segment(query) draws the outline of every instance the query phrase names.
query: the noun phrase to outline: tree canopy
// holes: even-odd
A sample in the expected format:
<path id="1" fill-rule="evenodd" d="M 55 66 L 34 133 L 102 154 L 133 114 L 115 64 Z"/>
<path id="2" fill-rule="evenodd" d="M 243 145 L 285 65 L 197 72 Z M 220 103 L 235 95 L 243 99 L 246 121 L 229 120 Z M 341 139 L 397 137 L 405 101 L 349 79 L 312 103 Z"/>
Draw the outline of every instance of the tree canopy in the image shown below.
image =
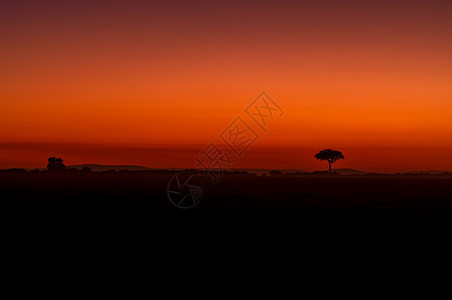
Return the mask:
<path id="1" fill-rule="evenodd" d="M 47 169 L 50 170 L 63 170 L 67 167 L 63 164 L 63 162 L 62 158 L 53 157 L 49 157 L 48 160 Z"/>

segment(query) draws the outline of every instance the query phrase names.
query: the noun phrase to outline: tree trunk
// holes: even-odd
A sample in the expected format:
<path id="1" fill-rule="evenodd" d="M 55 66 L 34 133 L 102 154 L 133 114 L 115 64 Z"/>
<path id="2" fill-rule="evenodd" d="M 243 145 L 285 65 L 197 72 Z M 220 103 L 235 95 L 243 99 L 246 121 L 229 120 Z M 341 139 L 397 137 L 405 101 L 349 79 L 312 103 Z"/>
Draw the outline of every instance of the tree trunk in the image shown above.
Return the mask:
<path id="1" fill-rule="evenodd" d="M 331 167 L 331 163 L 332 162 L 328 161 L 329 165 L 329 172 L 331 175 L 332 172 Z"/>

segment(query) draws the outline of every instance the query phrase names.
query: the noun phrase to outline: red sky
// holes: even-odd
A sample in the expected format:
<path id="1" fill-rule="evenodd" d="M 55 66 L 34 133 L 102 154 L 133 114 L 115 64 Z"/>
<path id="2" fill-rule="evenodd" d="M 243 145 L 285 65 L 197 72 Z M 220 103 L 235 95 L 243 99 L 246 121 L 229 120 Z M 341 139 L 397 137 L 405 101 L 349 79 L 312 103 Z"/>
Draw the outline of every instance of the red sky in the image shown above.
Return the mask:
<path id="1" fill-rule="evenodd" d="M 254 125 L 243 111 L 264 89 L 283 109 L 284 115 L 270 124 L 266 133 L 253 126 L 260 138 L 233 167 L 254 168 L 320 169 L 327 167 L 313 158 L 316 151 L 328 147 L 342 150 L 346 158 L 337 167 L 362 169 L 371 171 L 452 170 L 452 3 L 447 1 L 231 1 L 220 3 L 215 1 L 30 1 L 2 1 L 0 9 L 0 167 L 43 167 L 48 155 L 61 155 L 66 163 L 138 164 L 153 167 L 194 167 L 193 156 L 213 140 L 220 141 L 218 136 L 237 115 Z"/>

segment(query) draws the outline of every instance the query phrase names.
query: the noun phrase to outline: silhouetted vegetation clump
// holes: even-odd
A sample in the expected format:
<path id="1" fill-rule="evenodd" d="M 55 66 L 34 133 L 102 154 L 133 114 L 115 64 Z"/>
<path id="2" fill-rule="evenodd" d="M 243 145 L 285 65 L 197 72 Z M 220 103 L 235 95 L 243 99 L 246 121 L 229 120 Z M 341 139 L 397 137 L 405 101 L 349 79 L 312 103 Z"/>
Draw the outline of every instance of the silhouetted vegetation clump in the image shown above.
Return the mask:
<path id="1" fill-rule="evenodd" d="M 297 175 L 295 176 L 301 175 L 305 175 L 306 173 L 298 171 L 296 172 L 292 172 L 291 175 Z"/>
<path id="2" fill-rule="evenodd" d="M 48 160 L 47 169 L 50 171 L 61 171 L 66 169 L 66 167 L 63 163 L 63 162 L 62 158 L 53 157 L 49 157 Z"/>
<path id="3" fill-rule="evenodd" d="M 91 168 L 87 166 L 83 166 L 82 170 L 81 171 L 81 172 L 86 173 L 91 173 L 92 171 L 92 169 Z"/>
<path id="4" fill-rule="evenodd" d="M 269 172 L 269 175 L 272 176 L 279 176 L 283 174 L 281 171 L 273 170 Z"/>

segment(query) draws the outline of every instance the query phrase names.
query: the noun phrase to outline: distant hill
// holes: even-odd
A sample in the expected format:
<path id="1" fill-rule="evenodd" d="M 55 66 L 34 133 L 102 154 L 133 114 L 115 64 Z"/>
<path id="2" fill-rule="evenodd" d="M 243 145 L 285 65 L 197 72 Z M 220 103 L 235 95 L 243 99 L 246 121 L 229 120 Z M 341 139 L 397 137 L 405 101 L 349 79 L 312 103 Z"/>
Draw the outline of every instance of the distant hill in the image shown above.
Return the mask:
<path id="1" fill-rule="evenodd" d="M 337 172 L 344 175 L 358 175 L 369 174 L 369 172 L 357 170 L 348 168 L 343 168 L 345 169 L 334 169 L 331 171 L 336 172 Z"/>
<path id="2" fill-rule="evenodd" d="M 258 175 L 267 174 L 270 172 L 272 172 L 277 171 L 282 173 L 283 174 L 289 174 L 297 172 L 304 173 L 306 172 L 304 170 L 292 169 L 230 169 L 229 171 L 233 172 L 236 171 L 244 171 L 249 173 Z"/>
<path id="3" fill-rule="evenodd" d="M 134 165 L 112 165 L 90 164 L 81 164 L 79 165 L 69 165 L 68 169 L 74 168 L 81 170 L 85 167 L 87 167 L 96 172 L 100 172 L 112 170 L 117 171 L 163 171 L 182 172 L 188 170 L 184 168 L 152 168 Z M 333 173 L 344 175 L 408 175 L 412 176 L 419 175 L 452 175 L 452 171 L 434 170 L 417 171 L 395 172 L 387 172 L 383 173 L 379 172 L 371 172 L 358 170 L 347 168 L 341 169 L 332 169 Z M 225 172 L 246 172 L 250 174 L 261 175 L 269 175 L 271 174 L 277 176 L 279 172 L 280 175 L 321 174 L 328 174 L 327 170 L 308 171 L 299 169 L 240 169 L 230 169 Z M 8 169 L 0 169 L 3 172 L 10 171 L 10 172 L 23 170 L 28 171 L 33 171 L 35 170 L 44 171 L 48 169 L 44 168 L 18 168 Z"/>
<path id="4" fill-rule="evenodd" d="M 99 172 L 112 170 L 117 171 L 127 170 L 132 171 L 158 170 L 179 171 L 184 171 L 184 168 L 151 168 L 142 166 L 132 165 L 112 165 L 90 164 L 83 164 L 79 165 L 71 165 L 67 168 L 75 168 L 80 170 L 84 167 L 89 167 L 93 171 Z M 299 169 L 230 169 L 229 172 L 242 172 L 244 171 L 249 173 L 258 175 L 267 174 L 271 172 L 280 172 L 283 174 L 297 174 L 323 173 L 327 173 L 327 171 L 307 171 Z M 381 175 L 385 174 L 390 175 L 390 174 L 407 175 L 421 175 L 423 174 L 438 175 L 450 173 L 450 172 L 439 170 L 430 171 L 410 171 L 406 172 L 386 173 L 380 173 Z M 342 169 L 333 169 L 332 171 L 339 174 L 344 175 L 356 175 L 377 174 L 374 172 L 370 172 L 352 169 L 350 168 L 344 168 Z M 41 168 L 38 170 L 45 170 L 45 168 Z M 33 169 L 26 169 L 30 171 Z"/>
<path id="5" fill-rule="evenodd" d="M 103 171 L 107 171 L 111 170 L 118 171 L 126 170 L 133 171 L 151 170 L 155 170 L 156 169 L 141 166 L 131 165 L 109 165 L 89 164 L 84 164 L 80 165 L 72 165 L 67 167 L 70 168 L 83 169 L 83 167 L 88 167 L 93 171 L 98 171 L 96 172 Z"/>
<path id="6" fill-rule="evenodd" d="M 425 174 L 436 175 L 450 173 L 447 171 L 435 170 L 433 170 L 428 171 L 411 171 L 399 173 L 402 174 Z"/>
<path id="7" fill-rule="evenodd" d="M 82 164 L 80 165 L 72 165 L 67 168 L 75 168 L 80 170 L 84 167 L 89 167 L 92 171 L 96 171 L 98 172 L 112 170 L 118 171 L 125 170 L 133 171 L 152 170 L 161 170 L 159 169 L 146 167 L 142 166 L 132 165 L 112 165 L 90 164 Z M 271 172 L 278 171 L 283 174 L 300 173 L 304 173 L 308 174 L 312 172 L 296 169 L 230 169 L 231 172 L 238 171 L 245 171 L 252 174 L 260 175 Z M 358 175 L 369 174 L 370 172 L 363 171 L 347 168 L 342 169 L 333 169 L 332 171 L 338 173 L 342 175 Z M 180 168 L 167 168 L 164 170 L 175 171 L 183 171 L 186 169 Z M 424 170 L 424 174 L 430 172 Z M 318 172 L 324 172 L 322 171 L 315 171 Z M 439 173 L 441 171 L 436 171 Z"/>

